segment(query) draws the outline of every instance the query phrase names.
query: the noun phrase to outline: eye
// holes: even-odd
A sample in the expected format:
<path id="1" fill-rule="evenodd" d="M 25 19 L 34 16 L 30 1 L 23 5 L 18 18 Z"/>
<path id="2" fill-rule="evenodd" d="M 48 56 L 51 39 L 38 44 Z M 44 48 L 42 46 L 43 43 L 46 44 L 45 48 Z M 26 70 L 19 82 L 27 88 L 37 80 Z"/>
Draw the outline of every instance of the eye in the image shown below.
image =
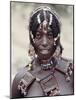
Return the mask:
<path id="1" fill-rule="evenodd" d="M 48 32 L 48 37 L 51 38 L 53 38 L 53 34 L 50 32 L 49 34 Z"/>
<path id="2" fill-rule="evenodd" d="M 37 31 L 36 38 L 39 39 L 41 38 L 41 34 L 38 32 Z"/>

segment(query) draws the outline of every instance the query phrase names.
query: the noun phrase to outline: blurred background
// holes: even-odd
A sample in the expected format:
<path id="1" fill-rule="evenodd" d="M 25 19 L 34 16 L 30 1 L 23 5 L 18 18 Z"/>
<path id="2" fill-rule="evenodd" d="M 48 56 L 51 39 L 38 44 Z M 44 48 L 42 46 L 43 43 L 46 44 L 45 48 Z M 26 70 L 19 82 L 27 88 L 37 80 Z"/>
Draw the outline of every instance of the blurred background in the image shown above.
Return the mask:
<path id="1" fill-rule="evenodd" d="M 10 32 L 11 36 L 11 75 L 12 81 L 13 79 L 16 74 L 21 68 L 26 66 L 31 60 L 29 56 L 28 57 L 29 43 L 29 32 L 28 27 L 30 15 L 32 11 L 36 8 L 40 6 L 47 6 L 51 7 L 59 14 L 61 23 L 61 43 L 64 49 L 63 52 L 62 56 L 66 58 L 73 59 L 73 6 L 71 5 L 64 5 L 52 4 L 48 4 L 34 3 L 18 2 L 13 2 L 15 1 L 11 2 L 11 7 L 10 5 L 11 9 L 10 8 L 11 12 L 10 11 L 11 18 L 11 34 Z"/>

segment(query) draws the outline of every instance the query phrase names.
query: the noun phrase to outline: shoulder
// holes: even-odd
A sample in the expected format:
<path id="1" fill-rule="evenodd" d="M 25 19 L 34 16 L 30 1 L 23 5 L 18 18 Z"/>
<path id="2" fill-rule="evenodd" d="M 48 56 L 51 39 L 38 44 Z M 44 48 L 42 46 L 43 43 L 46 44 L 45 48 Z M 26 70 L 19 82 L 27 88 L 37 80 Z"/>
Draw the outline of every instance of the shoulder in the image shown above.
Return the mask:
<path id="1" fill-rule="evenodd" d="M 27 74 L 32 67 L 32 64 L 30 63 L 24 67 L 20 69 L 19 70 L 15 76 L 13 82 L 15 81 L 19 81 L 25 74 Z"/>
<path id="2" fill-rule="evenodd" d="M 21 97 L 21 96 L 18 90 L 18 84 L 21 79 L 24 75 L 27 70 L 26 71 L 26 67 L 25 67 L 21 69 L 20 70 L 15 76 L 12 83 L 11 96 L 11 98 L 16 98 Z"/>
<path id="3" fill-rule="evenodd" d="M 13 81 L 12 85 L 11 98 L 18 98 L 22 97 L 22 96 L 18 88 L 21 81 L 23 81 L 27 87 L 27 82 L 29 84 L 33 79 L 34 81 L 34 78 L 29 71 L 29 66 L 30 68 L 31 64 L 28 64 L 28 65 L 21 69 L 16 75 Z M 29 79 L 29 80 L 28 81 L 28 79 Z"/>
<path id="4" fill-rule="evenodd" d="M 62 59 L 58 59 L 58 63 L 56 67 L 56 71 L 55 74 L 56 78 L 58 81 L 59 86 L 61 91 L 61 95 L 66 94 L 73 94 L 74 93 L 73 89 L 74 91 L 74 69 L 73 60 L 64 58 L 60 58 Z M 62 89 L 63 89 L 63 90 L 62 91 Z"/>
<path id="5" fill-rule="evenodd" d="M 70 80 L 71 76 L 72 76 L 74 67 L 73 64 L 73 60 L 69 59 L 67 59 L 62 57 L 59 59 L 57 59 L 57 63 L 58 61 L 56 68 L 56 70 L 60 72 L 65 75 L 65 77 L 67 81 Z"/>

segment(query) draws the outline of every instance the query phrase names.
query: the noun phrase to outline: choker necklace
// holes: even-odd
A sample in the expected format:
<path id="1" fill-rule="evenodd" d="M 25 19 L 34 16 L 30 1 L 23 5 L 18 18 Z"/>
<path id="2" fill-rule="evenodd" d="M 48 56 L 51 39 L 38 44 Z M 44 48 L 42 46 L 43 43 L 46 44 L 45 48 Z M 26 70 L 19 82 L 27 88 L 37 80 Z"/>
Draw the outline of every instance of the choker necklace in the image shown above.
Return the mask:
<path id="1" fill-rule="evenodd" d="M 55 67 L 57 63 L 56 59 L 53 57 L 52 57 L 49 63 L 44 64 L 44 63 L 39 64 L 41 65 L 41 69 L 45 70 L 55 68 Z"/>

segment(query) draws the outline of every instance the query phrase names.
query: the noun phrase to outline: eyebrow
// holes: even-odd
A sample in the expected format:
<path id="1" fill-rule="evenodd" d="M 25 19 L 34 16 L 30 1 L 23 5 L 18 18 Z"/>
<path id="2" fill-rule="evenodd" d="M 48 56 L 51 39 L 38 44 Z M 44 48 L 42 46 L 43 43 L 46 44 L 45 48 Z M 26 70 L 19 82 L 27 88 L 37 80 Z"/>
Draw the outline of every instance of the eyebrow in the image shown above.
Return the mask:
<path id="1" fill-rule="evenodd" d="M 47 30 L 47 34 L 51 34 L 52 36 L 52 33 L 53 35 L 52 30 Z M 36 34 L 42 33 L 42 30 L 37 30 L 37 32 L 40 32 Z"/>
<path id="2" fill-rule="evenodd" d="M 47 33 L 51 33 L 50 32 L 52 33 L 52 30 L 48 30 Z"/>

